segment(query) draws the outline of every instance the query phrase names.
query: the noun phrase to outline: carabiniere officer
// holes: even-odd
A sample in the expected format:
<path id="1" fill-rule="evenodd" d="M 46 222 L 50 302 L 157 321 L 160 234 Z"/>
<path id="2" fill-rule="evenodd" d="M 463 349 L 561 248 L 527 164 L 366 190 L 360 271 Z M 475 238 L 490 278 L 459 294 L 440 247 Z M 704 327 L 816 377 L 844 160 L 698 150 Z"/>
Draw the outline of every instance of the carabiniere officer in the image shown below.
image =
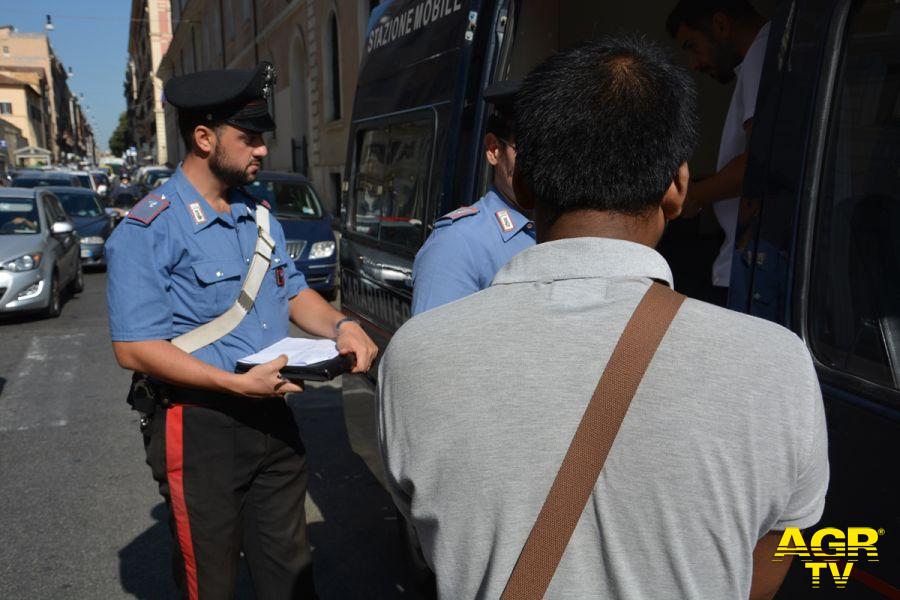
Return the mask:
<path id="1" fill-rule="evenodd" d="M 139 374 L 131 395 L 146 416 L 143 429 L 147 460 L 169 509 L 169 522 L 175 543 L 173 566 L 177 584 L 184 598 L 233 598 L 240 550 L 244 553 L 258 598 L 313 598 L 314 592 L 304 510 L 307 476 L 305 450 L 284 395 L 303 391 L 301 385 L 281 378 L 279 371 L 287 361 L 285 356 L 236 375 L 236 361 L 289 335 L 289 320 L 313 335 L 335 339 L 340 352 L 356 355 L 355 373 L 368 370 L 378 349 L 357 323 L 346 319 L 307 285 L 286 252 L 283 230 L 273 217 L 269 226 L 274 248 L 252 306 L 229 333 L 189 354 L 171 341 L 217 318 L 236 304 L 261 234 L 257 224 L 258 202 L 241 187 L 255 180 L 267 151 L 262 134 L 275 128 L 266 103 L 276 81 L 273 67 L 265 62 L 254 69 L 200 72 L 171 79 L 165 86 L 165 100 L 178 109 L 180 131 L 187 149 L 187 156 L 168 181 L 135 205 L 108 241 L 108 297 L 111 338 L 118 364 Z"/>

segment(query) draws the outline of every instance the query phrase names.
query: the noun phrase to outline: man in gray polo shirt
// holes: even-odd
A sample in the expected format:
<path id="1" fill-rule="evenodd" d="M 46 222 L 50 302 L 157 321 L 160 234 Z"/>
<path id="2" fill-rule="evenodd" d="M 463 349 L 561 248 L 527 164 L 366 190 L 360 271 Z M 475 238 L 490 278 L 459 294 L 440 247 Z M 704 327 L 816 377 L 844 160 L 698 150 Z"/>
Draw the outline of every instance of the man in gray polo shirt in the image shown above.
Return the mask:
<path id="1" fill-rule="evenodd" d="M 538 245 L 514 257 L 486 290 L 415 317 L 396 333 L 381 364 L 379 376 L 380 442 L 391 490 L 398 506 L 415 527 L 443 598 L 499 598 L 610 354 L 638 302 L 654 280 L 672 285 L 671 272 L 654 248 L 667 221 L 678 217 L 690 178 L 686 164 L 696 140 L 695 93 L 688 76 L 651 43 L 635 38 L 604 38 L 552 56 L 527 78 L 516 106 L 518 139 L 517 196 L 534 205 Z M 547 592 L 547 598 L 765 598 L 777 591 L 789 563 L 769 561 L 783 529 L 815 525 L 822 513 L 828 480 L 827 444 L 822 400 L 811 359 L 802 341 L 778 325 L 690 299 L 683 304 L 643 378 L 596 485 Z"/>

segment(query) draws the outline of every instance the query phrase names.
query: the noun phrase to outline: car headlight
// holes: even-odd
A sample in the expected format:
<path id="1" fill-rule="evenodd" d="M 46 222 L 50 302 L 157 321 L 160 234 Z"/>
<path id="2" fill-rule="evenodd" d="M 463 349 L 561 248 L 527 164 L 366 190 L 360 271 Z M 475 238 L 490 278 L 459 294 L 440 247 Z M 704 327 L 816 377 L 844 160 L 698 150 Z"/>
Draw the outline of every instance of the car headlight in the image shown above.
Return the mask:
<path id="1" fill-rule="evenodd" d="M 104 244 L 104 239 L 99 236 L 87 236 L 81 238 L 80 241 L 81 244 L 91 245 Z"/>
<path id="2" fill-rule="evenodd" d="M 313 244 L 310 249 L 309 258 L 312 259 L 322 259 L 330 257 L 334 254 L 336 245 L 334 241 L 321 241 Z"/>
<path id="3" fill-rule="evenodd" d="M 21 272 L 35 269 L 39 266 L 41 259 L 41 253 L 35 253 L 22 256 L 10 261 L 2 262 L 2 268 L 9 271 L 16 272 Z"/>

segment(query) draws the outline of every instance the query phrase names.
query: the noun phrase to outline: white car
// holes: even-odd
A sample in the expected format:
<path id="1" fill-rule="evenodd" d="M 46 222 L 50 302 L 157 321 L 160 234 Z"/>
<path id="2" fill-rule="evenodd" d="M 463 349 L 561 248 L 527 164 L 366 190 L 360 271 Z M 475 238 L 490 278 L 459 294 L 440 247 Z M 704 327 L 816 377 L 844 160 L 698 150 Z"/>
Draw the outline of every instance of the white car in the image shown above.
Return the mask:
<path id="1" fill-rule="evenodd" d="M 58 317 L 62 308 L 62 290 L 67 287 L 74 293 L 82 292 L 84 286 L 79 241 L 72 223 L 58 199 L 49 190 L 39 188 L 0 188 L 0 314 L 38 311 L 49 317 Z"/>

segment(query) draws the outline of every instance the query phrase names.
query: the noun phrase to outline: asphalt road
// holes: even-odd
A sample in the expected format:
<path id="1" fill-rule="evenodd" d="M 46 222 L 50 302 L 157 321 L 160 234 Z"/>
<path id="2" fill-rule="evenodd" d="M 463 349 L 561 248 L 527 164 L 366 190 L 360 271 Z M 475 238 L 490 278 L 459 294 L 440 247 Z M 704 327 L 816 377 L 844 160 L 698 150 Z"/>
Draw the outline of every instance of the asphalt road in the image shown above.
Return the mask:
<path id="1" fill-rule="evenodd" d="M 169 569 L 171 546 L 164 505 L 146 465 L 136 417 L 124 401 L 131 376 L 116 365 L 108 338 L 104 273 L 87 274 L 85 292 L 67 301 L 59 319 L 16 318 L 0 320 L 0 540 L 0 598 L 165 598 L 175 596 Z M 307 510 L 318 592 L 321 598 L 419 598 L 402 556 L 393 504 L 375 476 L 371 448 L 361 439 L 371 432 L 371 410 L 356 406 L 345 415 L 339 381 L 312 387 L 290 398 L 308 451 L 311 471 Z M 247 574 L 241 571 L 238 598 L 253 598 Z M 361 450 L 370 466 L 353 449 Z"/>

